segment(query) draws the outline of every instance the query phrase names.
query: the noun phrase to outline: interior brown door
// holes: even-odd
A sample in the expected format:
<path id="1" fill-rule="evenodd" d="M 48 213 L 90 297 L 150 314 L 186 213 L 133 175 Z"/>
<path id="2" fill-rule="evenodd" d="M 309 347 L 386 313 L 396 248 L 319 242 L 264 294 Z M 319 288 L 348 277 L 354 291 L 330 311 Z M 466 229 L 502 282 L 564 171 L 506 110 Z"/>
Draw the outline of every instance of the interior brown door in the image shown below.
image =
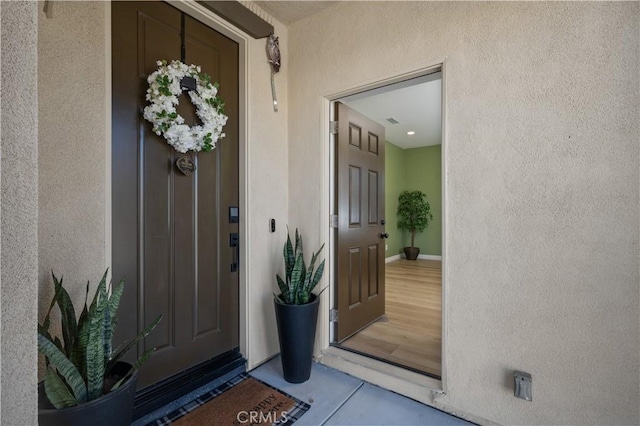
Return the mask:
<path id="1" fill-rule="evenodd" d="M 138 388 L 143 388 L 238 347 L 239 340 L 237 248 L 230 245 L 239 231 L 239 223 L 230 219 L 230 208 L 238 206 L 238 44 L 163 2 L 112 2 L 112 60 L 113 100 L 112 180 L 113 280 L 125 278 L 127 283 L 119 311 L 116 341 L 133 337 L 160 314 L 164 315 L 162 322 L 137 349 L 138 356 L 147 348 L 156 347 L 156 351 L 141 369 Z M 229 118 L 224 130 L 226 134 L 213 151 L 191 154 L 196 167 L 194 174 L 184 175 L 176 166 L 176 158 L 182 156 L 151 130 L 152 125 L 142 118 L 148 75 L 157 69 L 156 60 L 175 60 L 198 65 L 221 85 L 219 93 L 226 104 L 225 111 Z M 185 94 L 180 97 L 179 112 L 189 124 L 197 123 L 196 111 Z"/>
<path id="2" fill-rule="evenodd" d="M 384 127 L 343 104 L 338 102 L 335 113 L 338 123 L 337 146 L 337 206 L 338 210 L 337 259 L 337 301 L 338 307 L 337 340 L 342 341 L 381 316 L 385 314 L 385 270 L 384 195 L 384 154 L 385 140 Z"/>

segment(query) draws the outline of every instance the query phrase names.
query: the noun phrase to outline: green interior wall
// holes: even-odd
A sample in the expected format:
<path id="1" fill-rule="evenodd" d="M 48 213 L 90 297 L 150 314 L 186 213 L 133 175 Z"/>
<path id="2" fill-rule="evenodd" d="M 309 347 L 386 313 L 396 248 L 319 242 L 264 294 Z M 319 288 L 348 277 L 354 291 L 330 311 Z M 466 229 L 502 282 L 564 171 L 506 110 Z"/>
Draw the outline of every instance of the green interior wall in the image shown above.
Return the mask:
<path id="1" fill-rule="evenodd" d="M 424 232 L 416 235 L 415 245 L 420 248 L 421 254 L 441 256 L 442 238 L 441 145 L 431 146 L 404 150 L 387 141 L 385 147 L 385 206 L 387 223 L 386 230 L 389 234 L 387 245 L 386 257 L 393 256 L 402 252 L 403 247 L 410 245 L 410 233 L 398 230 L 397 225 L 397 215 L 398 195 L 404 190 L 420 190 L 424 192 L 429 203 L 434 218 Z"/>
<path id="2" fill-rule="evenodd" d="M 405 188 L 405 175 L 404 171 L 405 157 L 405 150 L 387 141 L 385 144 L 385 215 L 386 223 L 385 230 L 389 235 L 386 244 L 387 244 L 386 257 L 390 257 L 402 252 L 404 246 L 403 242 L 402 231 L 397 228 L 397 216 L 398 198 L 400 194 Z"/>
<path id="3" fill-rule="evenodd" d="M 430 205 L 433 219 L 425 231 L 416 235 L 415 244 L 421 250 L 421 254 L 434 255 L 441 255 L 442 216 L 441 201 L 442 197 L 441 190 L 441 145 L 430 146 L 405 150 L 405 190 L 420 190 L 426 194 L 426 198 Z M 405 231 L 404 240 L 404 246 L 410 245 L 410 234 Z"/>

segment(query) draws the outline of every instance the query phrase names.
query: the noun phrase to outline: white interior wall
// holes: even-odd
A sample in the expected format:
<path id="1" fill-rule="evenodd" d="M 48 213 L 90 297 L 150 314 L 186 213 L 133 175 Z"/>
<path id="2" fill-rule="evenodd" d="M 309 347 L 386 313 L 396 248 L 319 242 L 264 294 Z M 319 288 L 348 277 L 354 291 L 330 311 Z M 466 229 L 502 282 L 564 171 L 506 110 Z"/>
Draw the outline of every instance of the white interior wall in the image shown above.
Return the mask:
<path id="1" fill-rule="evenodd" d="M 640 3 L 345 2 L 289 26 L 289 200 L 289 220 L 305 234 L 307 246 L 318 246 L 327 226 L 320 196 L 326 175 L 320 160 L 323 152 L 323 96 L 401 74 L 444 59 L 447 65 L 446 192 L 448 207 L 446 253 L 448 334 L 445 354 L 447 390 L 435 403 L 503 424 L 636 424 L 640 421 L 639 228 L 639 39 Z M 533 374 L 533 403 L 513 398 L 512 372 L 517 368 Z"/>

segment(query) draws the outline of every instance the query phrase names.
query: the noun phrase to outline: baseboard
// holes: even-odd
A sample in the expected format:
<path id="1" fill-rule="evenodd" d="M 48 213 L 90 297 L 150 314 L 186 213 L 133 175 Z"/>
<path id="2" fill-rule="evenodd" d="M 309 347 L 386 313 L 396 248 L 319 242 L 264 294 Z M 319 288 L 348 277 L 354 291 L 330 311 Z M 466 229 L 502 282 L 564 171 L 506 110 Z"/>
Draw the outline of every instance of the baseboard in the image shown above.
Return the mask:
<path id="1" fill-rule="evenodd" d="M 419 256 L 418 254 L 418 259 L 427 260 L 433 260 L 440 261 L 442 260 L 442 256 L 438 255 L 426 255 L 420 254 Z"/>
<path id="2" fill-rule="evenodd" d="M 137 392 L 134 403 L 134 409 L 133 420 L 136 420 L 144 416 L 190 392 L 239 367 L 246 369 L 246 361 L 240 353 L 238 347 L 193 367 Z"/>
<path id="3" fill-rule="evenodd" d="M 438 255 L 432 255 L 420 254 L 419 256 L 418 254 L 418 259 L 427 260 L 433 260 L 440 261 L 442 260 L 442 256 Z M 385 258 L 385 263 L 388 263 L 405 258 L 405 254 L 396 254 L 396 255 Z"/>

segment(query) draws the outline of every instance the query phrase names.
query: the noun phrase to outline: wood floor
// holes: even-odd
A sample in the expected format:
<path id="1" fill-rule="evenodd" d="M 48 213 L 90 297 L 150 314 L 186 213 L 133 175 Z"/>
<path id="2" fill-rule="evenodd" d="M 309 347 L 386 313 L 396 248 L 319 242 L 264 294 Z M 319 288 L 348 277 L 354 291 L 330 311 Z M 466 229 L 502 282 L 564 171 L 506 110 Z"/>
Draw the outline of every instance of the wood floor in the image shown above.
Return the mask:
<path id="1" fill-rule="evenodd" d="M 441 261 L 423 260 L 409 261 L 402 259 L 386 264 L 386 316 L 344 341 L 340 346 L 435 376 L 440 377 L 441 371 Z"/>

